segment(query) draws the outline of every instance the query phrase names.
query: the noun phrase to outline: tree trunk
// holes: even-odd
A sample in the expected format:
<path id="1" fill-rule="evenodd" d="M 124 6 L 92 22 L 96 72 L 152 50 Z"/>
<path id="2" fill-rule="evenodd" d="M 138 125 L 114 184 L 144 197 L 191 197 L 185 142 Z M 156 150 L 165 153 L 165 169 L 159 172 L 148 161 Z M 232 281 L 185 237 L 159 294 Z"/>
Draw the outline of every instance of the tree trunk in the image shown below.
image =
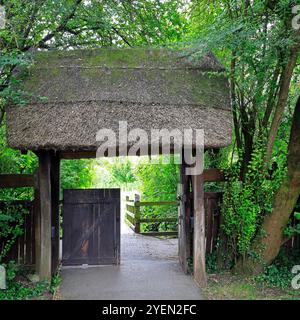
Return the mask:
<path id="1" fill-rule="evenodd" d="M 294 37 L 296 42 L 295 43 L 290 50 L 290 56 L 282 75 L 279 93 L 278 101 L 276 106 L 274 115 L 269 133 L 266 153 L 265 158 L 265 162 L 266 168 L 269 163 L 272 156 L 273 147 L 285 108 L 288 99 L 289 89 L 294 69 L 296 65 L 299 53 L 300 43 L 300 30 L 296 32 Z"/>
<path id="2" fill-rule="evenodd" d="M 254 241 L 253 246 L 254 251 L 258 254 L 259 258 L 256 262 L 250 258 L 245 261 L 239 261 L 235 269 L 235 271 L 246 273 L 256 274 L 262 271 L 264 266 L 270 264 L 276 257 L 284 240 L 284 236 L 283 232 L 287 225 L 291 214 L 297 202 L 297 200 L 300 194 L 300 98 L 299 96 L 294 114 L 290 137 L 287 164 L 288 174 L 277 191 L 274 195 L 273 204 L 273 210 L 271 214 L 266 216 L 261 227 L 262 232 L 258 235 Z"/>

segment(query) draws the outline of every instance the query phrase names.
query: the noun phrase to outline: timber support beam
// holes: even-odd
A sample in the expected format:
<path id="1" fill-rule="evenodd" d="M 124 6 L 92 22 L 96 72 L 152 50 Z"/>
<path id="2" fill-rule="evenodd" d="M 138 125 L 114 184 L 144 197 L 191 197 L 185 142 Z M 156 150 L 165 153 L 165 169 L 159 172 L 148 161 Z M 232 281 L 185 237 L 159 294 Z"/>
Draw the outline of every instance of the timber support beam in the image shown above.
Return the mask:
<path id="1" fill-rule="evenodd" d="M 192 176 L 193 201 L 194 209 L 194 227 L 193 250 L 193 259 L 194 279 L 198 286 L 203 287 L 207 285 L 206 269 L 205 254 L 206 250 L 205 237 L 205 222 L 204 199 L 204 174 Z"/>
<path id="2" fill-rule="evenodd" d="M 53 151 L 41 151 L 37 154 L 39 159 L 39 168 L 37 173 L 36 190 L 36 215 L 35 219 L 36 223 L 35 227 L 36 247 L 36 270 L 39 276 L 40 280 L 50 280 L 55 268 L 56 268 L 58 263 L 59 243 L 59 160 Z"/>

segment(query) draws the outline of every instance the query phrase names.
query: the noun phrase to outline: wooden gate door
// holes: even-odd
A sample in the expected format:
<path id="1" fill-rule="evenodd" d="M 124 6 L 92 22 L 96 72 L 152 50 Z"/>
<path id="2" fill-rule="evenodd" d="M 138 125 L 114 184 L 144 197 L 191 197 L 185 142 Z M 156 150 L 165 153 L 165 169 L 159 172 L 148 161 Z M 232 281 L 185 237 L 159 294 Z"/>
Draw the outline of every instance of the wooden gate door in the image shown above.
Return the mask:
<path id="1" fill-rule="evenodd" d="M 88 264 L 92 265 L 119 264 L 120 258 L 120 189 L 68 189 L 64 191 L 63 216 L 63 248 L 62 265 L 77 265 Z"/>

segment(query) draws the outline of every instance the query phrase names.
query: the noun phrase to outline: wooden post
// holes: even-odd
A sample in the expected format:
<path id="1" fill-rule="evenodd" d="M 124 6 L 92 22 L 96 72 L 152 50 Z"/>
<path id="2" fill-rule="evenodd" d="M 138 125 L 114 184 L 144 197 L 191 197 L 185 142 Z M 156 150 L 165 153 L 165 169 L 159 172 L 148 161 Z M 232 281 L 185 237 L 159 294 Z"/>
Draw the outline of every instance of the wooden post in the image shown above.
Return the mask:
<path id="1" fill-rule="evenodd" d="M 38 196 L 37 194 L 38 209 L 36 213 L 36 225 L 35 229 L 36 249 L 36 267 L 40 280 L 51 280 L 51 213 L 52 209 L 51 192 L 51 155 L 49 151 L 42 151 L 38 153 L 39 160 L 38 179 Z"/>
<path id="2" fill-rule="evenodd" d="M 186 175 L 185 174 L 184 184 L 185 204 L 185 227 L 186 247 L 186 256 L 187 260 L 193 256 L 192 251 L 193 245 L 192 247 L 191 230 L 191 193 L 190 189 L 191 183 L 191 177 Z"/>
<path id="3" fill-rule="evenodd" d="M 194 207 L 194 227 L 193 252 L 194 278 L 195 282 L 201 287 L 205 287 L 207 283 L 206 273 L 205 254 L 206 247 L 205 246 L 205 223 L 204 200 L 204 174 L 192 176 L 193 195 Z"/>
<path id="4" fill-rule="evenodd" d="M 179 260 L 183 270 L 187 274 L 188 272 L 188 259 L 191 255 L 190 256 L 191 248 L 190 225 L 190 216 L 191 210 L 190 210 L 189 187 L 189 176 L 186 175 L 186 171 L 187 165 L 183 162 L 180 167 L 180 183 L 178 193 L 180 204 L 178 210 L 179 210 L 178 215 L 178 240 L 179 256 Z"/>
<path id="5" fill-rule="evenodd" d="M 34 239 L 35 243 L 34 256 L 36 273 L 39 274 L 39 269 L 41 257 L 40 255 L 41 249 L 41 244 L 40 217 L 40 202 L 39 181 L 39 169 L 35 174 L 35 181 L 34 202 Z"/>
<path id="6" fill-rule="evenodd" d="M 135 233 L 140 233 L 140 206 L 138 205 L 140 201 L 140 196 L 136 194 L 134 200 L 134 206 L 135 222 Z"/>
<path id="7" fill-rule="evenodd" d="M 52 227 L 51 231 L 52 241 L 52 274 L 56 273 L 59 265 L 59 258 L 60 236 L 60 218 L 59 211 L 60 183 L 60 160 L 58 156 L 53 153 L 51 159 L 51 208 L 52 210 L 51 215 Z"/>
<path id="8" fill-rule="evenodd" d="M 178 252 L 179 262 L 181 266 L 184 273 L 187 273 L 187 262 L 185 252 L 185 248 L 184 227 L 184 223 L 185 209 L 183 199 L 183 190 L 182 173 L 181 175 L 183 165 L 181 163 L 180 170 L 180 183 L 178 184 L 177 191 L 177 199 L 179 200 L 178 211 Z"/>

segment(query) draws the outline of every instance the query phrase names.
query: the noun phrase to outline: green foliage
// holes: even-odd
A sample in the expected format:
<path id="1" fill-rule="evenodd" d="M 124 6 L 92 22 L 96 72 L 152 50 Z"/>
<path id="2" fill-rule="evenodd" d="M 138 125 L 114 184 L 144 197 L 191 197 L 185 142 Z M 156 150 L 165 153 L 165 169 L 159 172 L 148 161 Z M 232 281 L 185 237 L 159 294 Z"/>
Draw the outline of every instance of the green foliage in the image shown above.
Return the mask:
<path id="1" fill-rule="evenodd" d="M 135 170 L 135 174 L 140 184 L 141 197 L 142 201 L 151 201 L 174 200 L 176 199 L 177 190 L 177 186 L 179 182 L 179 166 L 174 164 L 174 159 L 172 156 L 170 164 L 163 164 L 163 157 L 160 157 L 160 164 L 151 164 L 146 160 L 141 159 L 138 164 Z M 166 205 L 162 206 L 141 207 L 141 216 L 150 218 L 177 217 L 177 205 Z M 169 223 L 163 224 L 154 223 L 152 224 L 142 225 L 142 231 L 161 231 L 173 230 L 176 228 L 176 224 Z"/>
<path id="2" fill-rule="evenodd" d="M 172 156 L 169 164 L 163 164 L 163 156 L 159 156 L 159 164 L 152 164 L 147 161 L 149 160 L 145 158 L 141 158 L 135 170 L 135 174 L 142 184 L 141 189 L 142 196 L 144 201 L 167 200 L 172 200 L 176 199 L 177 185 L 179 182 L 179 169 L 178 165 L 175 165 Z"/>
<path id="3" fill-rule="evenodd" d="M 0 173 L 4 173 L 8 174 L 11 173 L 15 173 L 32 174 L 36 170 L 37 164 L 37 158 L 32 152 L 22 155 L 20 151 L 12 149 L 7 147 L 6 140 L 5 131 L 5 127 L 3 124 L 0 128 Z M 16 199 L 20 200 L 33 199 L 33 192 L 32 188 L 19 188 L 17 189 L 0 189 L 0 200 L 12 200 Z"/>
<path id="4" fill-rule="evenodd" d="M 291 289 L 291 281 L 294 277 L 296 275 L 292 273 L 292 269 L 294 265 L 299 265 L 299 254 L 300 254 L 299 250 L 292 250 L 288 251 L 284 249 L 282 249 L 279 254 L 275 261 L 270 265 L 265 267 L 264 272 L 256 277 L 256 281 L 264 283 L 271 287 L 278 287 L 282 289 Z"/>
<path id="5" fill-rule="evenodd" d="M 296 221 L 296 223 L 292 224 L 292 220 L 290 220 L 290 221 L 283 234 L 289 238 L 294 237 L 292 236 L 300 235 L 300 221 L 297 220 L 300 220 L 300 213 L 298 212 L 294 212 L 294 217 Z"/>
<path id="6" fill-rule="evenodd" d="M 7 147 L 5 122 L 4 125 L 0 126 L 0 173 L 22 173 L 27 174 L 32 173 L 36 170 L 37 166 L 37 158 L 31 151 L 24 155 L 22 155 L 20 151 L 12 149 Z"/>
<path id="7" fill-rule="evenodd" d="M 12 261 L 5 265 L 6 269 L 7 283 L 7 290 L 0 290 L 0 300 L 15 300 L 34 299 L 38 298 L 45 294 L 49 292 L 50 287 L 49 283 L 45 282 L 39 282 L 35 284 L 30 283 L 27 277 L 28 272 L 21 267 L 17 265 Z"/>
<path id="8" fill-rule="evenodd" d="M 87 188 L 91 187 L 94 177 L 94 169 L 92 160 L 81 159 L 79 160 L 61 160 L 61 189 L 83 188 Z"/>
<path id="9" fill-rule="evenodd" d="M 206 255 L 206 271 L 209 273 L 215 273 L 219 271 L 219 269 L 217 255 L 216 251 L 213 251 L 213 252 Z"/>
<path id="10" fill-rule="evenodd" d="M 234 137 L 231 157 L 223 167 L 228 169 L 227 174 L 228 180 L 225 187 L 224 203 L 222 207 L 223 225 L 229 255 L 234 261 L 241 256 L 252 254 L 249 250 L 264 217 L 272 212 L 272 202 L 274 193 L 279 187 L 286 173 L 287 146 L 290 129 L 290 121 L 296 100 L 299 95 L 299 60 L 293 71 L 290 88 L 280 89 L 283 79 L 288 80 L 285 76 L 285 69 L 290 58 L 290 49 L 292 45 L 299 46 L 299 41 L 294 36 L 294 30 L 290 27 L 291 15 L 291 9 L 295 2 L 286 0 L 274 1 L 239 1 L 199 0 L 192 3 L 190 36 L 193 41 L 192 55 L 204 55 L 211 49 L 224 65 L 230 81 L 231 91 L 231 103 L 233 111 L 234 125 Z M 270 129 L 275 111 L 284 94 L 289 97 L 284 108 L 280 109 L 280 121 L 278 126 Z M 270 133 L 277 137 L 273 146 L 270 142 Z M 271 145 L 272 157 L 266 150 Z M 212 185 L 212 189 L 217 187 Z"/>
<path id="11" fill-rule="evenodd" d="M 24 219 L 26 214 L 28 214 L 28 210 L 19 205 L 14 205 L 7 203 L 0 209 L 0 237 L 1 241 L 0 254 L 0 264 L 15 242 L 18 237 L 23 234 L 24 230 L 23 229 Z"/>
<path id="12" fill-rule="evenodd" d="M 276 137 L 271 162 L 267 164 L 268 171 L 264 170 L 264 156 L 272 119 L 279 96 L 284 70 L 289 57 L 289 49 L 293 43 L 292 30 L 290 26 L 292 0 L 256 1 L 199 0 L 195 1 L 159 0 L 130 1 L 104 0 L 78 1 L 72 0 L 61 1 L 43 0 L 31 1 L 9 0 L 3 1 L 7 14 L 6 28 L 0 30 L 0 126 L 0 173 L 33 173 L 37 166 L 37 157 L 33 154 L 21 155 L 18 151 L 7 148 L 4 129 L 4 108 L 10 100 L 23 107 L 29 94 L 15 89 L 17 82 L 12 71 L 16 68 L 31 65 L 30 52 L 32 48 L 45 49 L 59 48 L 59 49 L 115 46 L 119 47 L 134 46 L 180 46 L 189 47 L 191 56 L 203 56 L 211 49 L 226 67 L 225 73 L 231 79 L 231 100 L 234 118 L 234 143 L 217 154 L 205 153 L 207 166 L 226 169 L 228 179 L 225 185 L 212 183 L 205 185 L 206 191 L 220 191 L 225 187 L 224 202 L 222 208 L 223 221 L 222 225 L 228 252 L 223 255 L 233 260 L 251 253 L 250 247 L 264 217 L 272 212 L 272 198 L 286 173 L 287 145 L 294 102 L 299 93 L 299 61 L 293 73 L 288 99 Z M 141 160 L 135 169 L 130 161 L 118 161 L 106 167 L 105 178 L 102 182 L 106 187 L 116 186 L 140 185 L 143 200 L 175 200 L 178 181 L 178 168 L 175 164 L 161 165 L 150 165 Z M 93 185 L 95 174 L 93 161 L 87 160 L 65 161 L 61 165 L 62 188 L 87 188 Z M 10 210 L 1 213 L 1 228 L 12 240 L 19 230 L 10 227 L 11 223 L 21 224 L 23 214 L 15 208 L 15 217 Z M 148 217 L 177 216 L 177 206 L 144 208 L 141 214 Z M 32 189 L 23 188 L 16 190 L 0 190 L 0 199 L 32 199 Z M 299 227 L 289 225 L 285 232 L 288 237 L 298 232 Z M 152 230 L 171 227 L 154 224 L 148 227 Z M 216 262 L 215 257 L 209 257 L 208 262 L 212 269 Z M 240 172 L 244 177 L 240 183 Z"/>
<path id="13" fill-rule="evenodd" d="M 116 158 L 112 160 L 114 161 L 105 161 L 101 162 L 104 163 L 107 170 L 109 171 L 110 175 L 110 183 L 113 185 L 127 188 L 128 185 L 133 183 L 136 182 L 136 178 L 133 171 L 133 165 L 129 158 Z"/>
<path id="14" fill-rule="evenodd" d="M 49 290 L 51 294 L 55 294 L 55 293 L 59 287 L 62 281 L 60 274 L 57 274 L 53 276 L 51 280 L 50 287 L 49 285 Z"/>
<path id="15" fill-rule="evenodd" d="M 232 165 L 227 172 L 227 180 L 225 187 L 222 207 L 221 212 L 223 220 L 222 228 L 228 240 L 228 249 L 235 260 L 240 256 L 245 257 L 246 254 L 250 254 L 251 243 L 259 228 L 264 216 L 272 212 L 272 206 L 273 194 L 279 187 L 282 180 L 286 173 L 285 166 L 285 160 L 281 157 L 276 157 L 277 163 L 273 162 L 274 171 L 268 172 L 264 171 L 263 152 L 264 152 L 263 143 L 258 143 L 252 155 L 244 182 L 240 182 L 240 163 L 238 162 Z"/>

